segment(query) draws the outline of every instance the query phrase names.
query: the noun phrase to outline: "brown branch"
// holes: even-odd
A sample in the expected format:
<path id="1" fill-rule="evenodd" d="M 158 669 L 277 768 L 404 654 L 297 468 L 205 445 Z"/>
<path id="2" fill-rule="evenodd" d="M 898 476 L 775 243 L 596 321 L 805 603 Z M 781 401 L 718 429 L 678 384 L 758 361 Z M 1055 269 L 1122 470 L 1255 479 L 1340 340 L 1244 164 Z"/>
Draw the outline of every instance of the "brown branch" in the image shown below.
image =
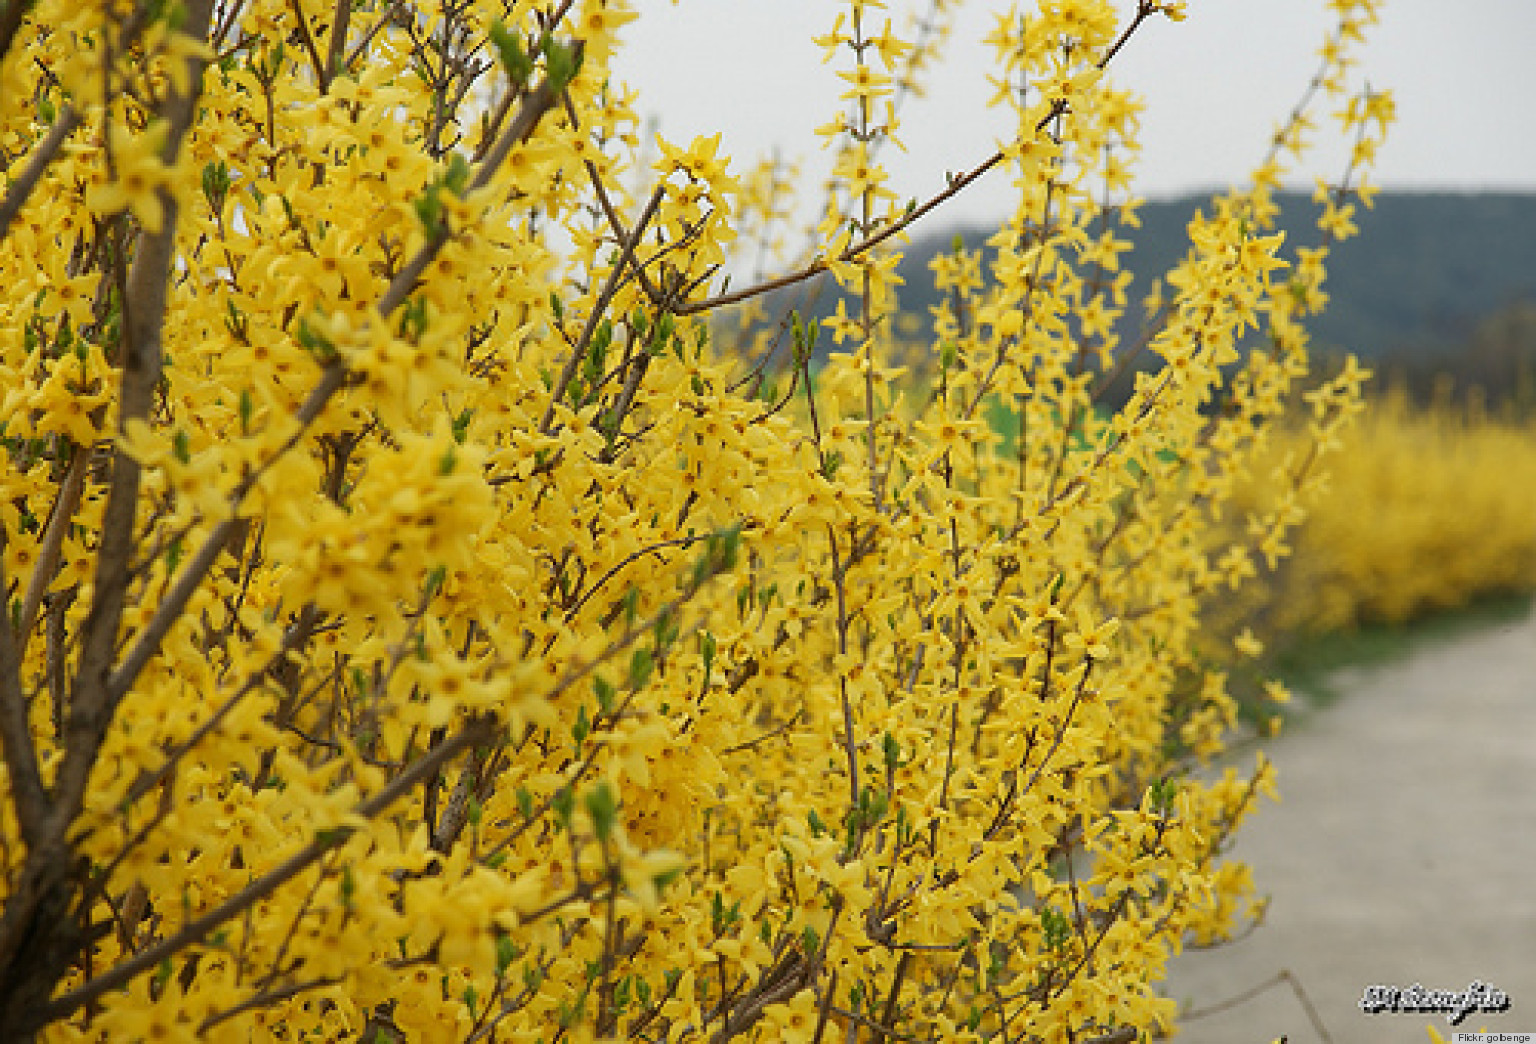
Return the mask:
<path id="1" fill-rule="evenodd" d="M 31 579 L 24 599 L 20 621 L 16 632 L 20 656 L 24 658 L 25 650 L 44 597 L 57 569 L 65 535 L 69 530 L 81 497 L 91 450 L 90 446 L 75 446 L 65 475 L 46 526 Z"/>
<path id="2" fill-rule="evenodd" d="M 1200 1009 L 1190 1009 L 1182 1012 L 1180 1018 L 1186 1020 L 1203 1018 L 1229 1010 L 1244 1004 L 1278 985 L 1284 984 L 1289 986 L 1306 1011 L 1315 1031 L 1325 1044 L 1332 1044 L 1332 1038 L 1303 988 L 1298 977 L 1288 969 L 1283 969 L 1275 975 L 1261 983 L 1230 998 Z"/>
<path id="3" fill-rule="evenodd" d="M 351 0 L 337 0 L 330 37 L 326 68 L 323 83 L 328 84 L 335 79 L 339 72 L 346 71 L 342 63 L 346 55 L 345 45 L 350 23 L 350 16 L 352 8 Z"/>
<path id="4" fill-rule="evenodd" d="M 802 989 L 812 986 L 824 967 L 828 948 L 836 934 L 838 922 L 843 912 L 843 905 L 839 901 L 835 906 L 825 934 L 816 953 L 789 953 L 780 964 L 763 973 L 753 991 L 732 1008 L 722 999 L 722 1027 L 711 1037 L 711 1044 L 721 1044 L 752 1027 L 770 1006 L 793 997 Z M 682 1037 L 689 1036 L 686 1026 Z M 711 1015 L 705 1017 L 706 1028 Z"/>
<path id="5" fill-rule="evenodd" d="M 1135 1026 L 1124 1026 L 1102 1035 L 1085 1040 L 1082 1044 L 1133 1044 L 1139 1039 L 1140 1033 Z"/>
<path id="6" fill-rule="evenodd" d="M 461 773 L 438 824 L 429 824 L 431 848 L 447 854 L 459 838 L 469 818 L 469 806 L 472 795 L 480 781 L 486 760 L 478 750 L 473 750 Z"/>
<path id="7" fill-rule="evenodd" d="M 76 857 L 66 837 L 82 806 L 87 783 L 112 716 L 107 682 L 130 576 L 140 477 L 137 462 L 119 450 L 102 524 L 97 561 L 96 593 L 86 619 L 74 700 L 61 735 L 65 751 L 50 797 L 51 807 L 33 805 L 26 821 L 34 832 L 26 861 L 0 916 L 0 1020 L 26 1040 L 42 1025 L 38 1013 L 64 973 L 75 949 L 89 945 L 89 937 L 70 911 L 79 886 L 74 876 Z M 119 397 L 119 431 L 125 433 L 129 422 L 149 415 L 160 377 L 163 326 L 179 207 L 168 187 L 157 189 L 163 227 L 141 243 L 122 297 L 123 319 L 119 361 L 123 369 Z M 170 91 L 159 111 L 168 126 L 161 159 L 172 166 L 195 112 L 205 62 L 196 56 L 186 58 L 189 92 Z M 213 0 L 195 0 L 186 5 L 182 32 L 196 42 L 207 38 Z M 66 135 L 72 117 L 64 116 L 24 175 L 37 179 Z M 140 6 L 123 29 L 124 40 L 138 36 L 147 20 L 148 7 Z M 18 209 L 30 188 L 25 182 L 8 193 L 4 206 Z M 25 772 L 27 754 L 19 751 L 15 761 L 7 739 L 7 763 Z M 20 706 L 7 697 L 4 709 L 6 719 Z M 20 671 L 14 651 L 0 654 Z M 122 246 L 114 267 L 122 280 Z M 35 817 L 38 807 L 46 807 L 46 816 L 40 824 Z M 7 670 L 1 686 L 20 676 Z M 24 778 L 19 785 L 30 789 L 34 781 Z"/>
<path id="8" fill-rule="evenodd" d="M 11 184 L 0 204 L 0 240 L 4 239 L 11 223 L 19 213 L 46 169 L 52 162 L 64 142 L 80 123 L 80 116 L 72 105 L 65 105 L 58 115 L 51 129 L 17 180 Z M 12 0 L 11 6 L 21 7 L 19 0 Z"/>
<path id="9" fill-rule="evenodd" d="M 141 471 L 139 463 L 121 447 L 114 452 L 112 479 L 100 532 L 94 595 L 84 626 L 74 699 L 65 726 L 65 752 L 55 786 L 52 830 L 61 837 L 80 809 L 90 772 L 111 719 L 114 700 L 108 683 L 127 593 L 136 541 L 135 520 L 139 506 Z M 178 202 L 167 185 L 156 190 L 163 217 L 160 231 L 143 236 L 128 277 L 123 306 L 118 433 L 126 436 L 132 423 L 149 418 L 163 366 L 163 332 L 178 219 Z M 187 57 L 189 92 L 169 94 L 162 111 L 169 125 L 160 158 L 172 167 L 196 112 L 204 65 L 202 57 Z M 189 2 L 182 34 L 194 42 L 208 37 L 212 0 Z"/>
<path id="10" fill-rule="evenodd" d="M 893 980 L 875 1039 L 876 1044 L 881 1044 L 891 1034 L 894 1027 L 900 993 L 913 956 L 912 950 L 903 950 L 893 977 Z"/>
<path id="11" fill-rule="evenodd" d="M 225 41 L 228 37 L 244 8 L 244 0 L 225 0 L 222 20 L 214 26 L 210 42 L 211 47 L 217 52 L 221 50 Z M 237 50 L 244 45 L 237 43 L 235 49 Z M 217 54 L 221 60 L 226 54 Z"/>
<path id="12" fill-rule="evenodd" d="M 389 25 L 395 23 L 396 18 L 402 14 L 409 15 L 409 10 L 401 0 L 396 0 L 384 7 L 380 16 L 364 34 L 346 57 L 346 66 L 350 67 L 356 63 L 368 49 L 379 32 Z M 343 40 L 342 47 L 346 46 Z"/>
<path id="13" fill-rule="evenodd" d="M 947 187 L 896 221 L 845 249 L 838 259 L 839 264 L 850 262 L 907 228 L 970 186 L 1004 160 L 1004 154 L 1000 150 L 970 171 L 952 177 Z M 831 267 L 827 260 L 819 258 L 796 272 L 765 281 L 750 287 L 698 301 L 679 304 L 674 310 L 679 315 L 686 315 L 715 309 L 747 300 L 777 290 L 793 286 L 826 272 Z"/>
<path id="14" fill-rule="evenodd" d="M 848 263 L 906 229 L 969 187 L 1005 159 L 1003 151 L 999 150 L 969 171 L 950 177 L 947 187 L 880 230 L 849 246 L 838 258 L 838 263 Z M 673 309 L 676 314 L 685 315 L 717 309 L 798 284 L 821 274 L 830 268 L 829 262 L 819 258 L 800 270 L 762 282 L 744 289 L 693 302 L 680 304 Z M 1096 64 L 1102 70 L 1118 54 L 1138 28 L 1157 10 L 1155 5 L 1142 0 L 1131 22 Z M 1036 123 L 1035 132 L 1039 133 L 1053 120 L 1067 111 L 1067 102 L 1061 98 Z"/>
<path id="15" fill-rule="evenodd" d="M 197 1034 L 202 1036 L 221 1023 L 248 1011 L 271 1006 L 278 1002 L 290 999 L 302 993 L 337 985 L 344 981 L 340 976 L 322 976 L 316 978 L 271 989 L 252 995 L 241 1002 L 206 1018 L 198 1025 Z"/>
<path id="16" fill-rule="evenodd" d="M 310 58 L 311 64 L 318 83 L 320 93 L 325 94 L 328 90 L 328 80 L 326 72 L 326 65 L 319 53 L 309 26 L 308 19 L 303 10 L 299 0 L 289 0 L 289 8 L 297 23 L 301 40 Z"/>
<path id="17" fill-rule="evenodd" d="M 41 776 L 35 747 L 32 741 L 28 716 L 28 706 L 21 680 L 22 659 L 9 622 L 0 622 L 0 744 L 10 779 L 11 802 L 28 849 L 36 849 L 45 837 L 51 804 Z M 0 526 L 0 555 L 4 552 L 7 533 Z M 0 590 L 4 589 L 4 569 L 0 565 Z"/>
<path id="18" fill-rule="evenodd" d="M 724 749 L 720 752 L 722 757 L 751 750 L 765 742 L 784 733 L 798 722 L 804 713 L 803 707 L 791 717 L 769 731 L 754 738 L 731 746 Z"/>
<path id="19" fill-rule="evenodd" d="M 812 1040 L 812 1044 L 820 1044 L 827 1027 L 838 978 L 838 970 L 834 968 L 830 974 L 819 1007 L 817 1025 Z"/>
<path id="20" fill-rule="evenodd" d="M 648 545 L 628 555 L 612 566 L 586 590 L 565 615 L 565 621 L 570 622 L 588 601 L 612 578 L 629 565 L 648 555 L 662 557 L 661 552 L 668 547 L 686 548 L 694 544 L 708 539 L 710 534 L 704 534 L 661 541 Z"/>
<path id="21" fill-rule="evenodd" d="M 645 222 L 650 220 L 645 216 L 633 232 L 626 230 L 605 184 L 601 173 L 592 159 L 586 159 L 584 166 L 600 207 L 618 242 L 622 244 L 631 241 L 638 246 Z M 650 282 L 645 273 L 645 264 L 634 265 L 634 273 L 644 293 L 659 307 L 666 307 L 663 296 Z M 573 129 L 580 130 L 580 118 L 567 90 L 562 97 L 564 108 Z M 658 184 L 655 191 L 659 198 L 665 191 L 665 186 Z"/>
<path id="22" fill-rule="evenodd" d="M 588 317 L 581 336 L 576 344 L 552 391 L 551 400 L 540 423 L 540 431 L 546 435 L 552 432 L 555 406 L 563 396 L 583 359 L 610 301 L 617 291 L 625 268 L 634 263 L 634 253 L 645 228 L 653 217 L 666 192 L 659 186 L 653 193 L 630 235 L 624 238 L 621 253 Z"/>

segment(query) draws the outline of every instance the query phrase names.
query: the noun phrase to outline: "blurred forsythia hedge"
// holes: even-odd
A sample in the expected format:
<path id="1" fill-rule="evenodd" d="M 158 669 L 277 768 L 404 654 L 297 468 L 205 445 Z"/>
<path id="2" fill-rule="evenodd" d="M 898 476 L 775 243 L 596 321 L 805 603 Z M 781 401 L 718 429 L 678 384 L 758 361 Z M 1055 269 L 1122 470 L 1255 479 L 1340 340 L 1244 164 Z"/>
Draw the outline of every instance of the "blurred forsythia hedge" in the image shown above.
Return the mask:
<path id="1" fill-rule="evenodd" d="M 1346 431 L 1326 477 L 1306 500 L 1307 519 L 1294 536 L 1295 552 L 1281 564 L 1263 601 L 1261 629 L 1282 636 L 1346 628 L 1363 623 L 1400 623 L 1428 611 L 1459 607 L 1489 595 L 1526 592 L 1536 588 L 1536 428 L 1528 419 L 1490 414 L 1473 401 L 1461 406 L 1446 400 L 1415 408 L 1398 389 L 1370 398 L 1361 421 Z M 1271 453 L 1297 460 L 1310 444 L 1306 433 L 1292 429 L 1277 434 Z M 1238 496 L 1239 503 L 1264 503 L 1266 491 L 1252 484 Z"/>
<path id="2" fill-rule="evenodd" d="M 1135 304 L 1117 260 L 1136 224 L 1132 180 L 1139 101 L 1113 84 L 1113 56 L 1153 17 L 1183 18 L 1183 3 L 1052 0 L 997 21 L 997 101 L 1017 126 L 1007 142 L 909 204 L 879 165 L 953 11 L 937 1 L 910 33 L 871 0 L 835 4 L 817 41 L 845 84 L 819 134 L 836 158 L 812 252 L 727 291 L 722 266 L 783 227 L 786 169 L 731 165 L 713 137 L 653 148 L 639 140 L 636 97 L 607 70 L 635 8 L 619 0 L 396 2 L 377 0 L 9 0 L 0 10 L 0 431 L 4 445 L 0 650 L 0 1023 L 12 1039 L 87 1040 L 888 1040 L 1128 1041 L 1172 1020 L 1157 982 L 1186 941 L 1216 942 L 1255 913 L 1248 869 L 1220 857 L 1273 771 L 1196 775 L 1224 746 L 1234 702 L 1191 650 L 1205 600 L 1250 578 L 1301 517 L 1295 497 L 1359 404 L 1357 370 L 1309 393 L 1306 468 L 1269 474 L 1279 506 L 1253 511 L 1250 541 L 1232 543 L 1213 522 L 1256 463 L 1256 441 L 1308 373 L 1304 319 L 1321 306 L 1328 244 L 1351 233 L 1365 169 L 1392 113 L 1387 94 L 1350 94 L 1350 62 L 1375 2 L 1342 0 L 1315 79 L 1248 186 L 1216 199 L 1191 226 L 1188 257 Z M 889 361 L 901 234 L 982 176 L 1011 181 L 1017 204 L 994 236 L 995 262 L 956 252 L 933 273 L 945 292 L 921 395 Z M 1353 148 L 1310 247 L 1271 234 L 1274 190 L 1302 150 L 1314 102 L 1336 113 Z M 819 331 L 836 350 L 812 379 L 813 328 L 775 316 L 750 354 L 711 341 L 716 315 L 809 279 L 834 279 L 856 302 Z M 1095 412 L 1096 396 L 1153 357 L 1118 413 Z M 978 408 L 996 400 L 1020 436 L 1001 454 Z M 1137 343 L 1116 343 L 1113 318 L 1129 305 L 1146 317 Z"/>

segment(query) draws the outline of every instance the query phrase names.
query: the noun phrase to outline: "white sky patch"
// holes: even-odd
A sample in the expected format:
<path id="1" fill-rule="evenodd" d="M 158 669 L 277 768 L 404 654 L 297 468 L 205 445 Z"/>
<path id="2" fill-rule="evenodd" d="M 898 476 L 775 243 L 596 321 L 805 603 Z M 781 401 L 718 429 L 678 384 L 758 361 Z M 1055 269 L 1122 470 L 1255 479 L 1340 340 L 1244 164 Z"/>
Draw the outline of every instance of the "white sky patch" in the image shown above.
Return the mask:
<path id="1" fill-rule="evenodd" d="M 640 92 L 639 112 L 669 139 L 685 146 L 696 135 L 720 132 L 735 171 L 774 151 L 802 160 L 802 186 L 818 186 L 828 165 L 814 130 L 837 115 L 840 84 L 810 38 L 827 31 L 841 5 L 819 0 L 640 0 L 641 17 L 627 27 L 617 66 L 619 75 Z M 1353 81 L 1394 91 L 1399 121 L 1379 154 L 1375 180 L 1385 188 L 1536 190 L 1536 140 L 1526 108 L 1536 95 L 1536 64 L 1525 54 L 1536 34 L 1536 4 L 1528 0 L 1389 0 Z M 1151 21 L 1114 62 L 1113 78 L 1147 97 L 1138 190 L 1154 198 L 1240 182 L 1262 155 L 1273 130 L 1294 105 L 1317 64 L 1316 51 L 1331 23 L 1323 0 L 1192 0 L 1186 22 Z M 987 158 L 1006 129 L 1006 116 L 987 109 L 992 58 L 982 40 L 1009 4 L 988 0 L 969 4 L 960 17 L 945 60 L 931 73 L 927 97 L 909 102 L 902 110 L 904 151 L 888 150 L 885 157 L 897 196 L 924 198 L 942 189 L 946 172 L 967 168 Z M 1007 178 L 995 176 L 939 210 L 929 226 L 995 220 L 1007 210 Z M 1316 150 L 1309 166 L 1292 180 L 1301 189 L 1342 169 L 1347 148 L 1337 145 Z M 890 14 L 899 32 L 916 4 L 891 1 Z M 1329 113 L 1319 112 L 1318 145 L 1330 143 Z M 1127 16 L 1131 0 L 1117 0 Z"/>

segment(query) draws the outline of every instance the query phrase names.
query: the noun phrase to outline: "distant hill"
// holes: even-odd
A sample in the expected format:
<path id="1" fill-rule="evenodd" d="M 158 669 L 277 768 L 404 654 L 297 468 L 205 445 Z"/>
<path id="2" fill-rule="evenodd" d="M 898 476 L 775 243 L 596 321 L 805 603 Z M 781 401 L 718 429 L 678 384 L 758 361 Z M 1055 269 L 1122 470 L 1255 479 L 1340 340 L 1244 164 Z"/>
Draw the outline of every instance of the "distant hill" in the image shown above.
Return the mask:
<path id="1" fill-rule="evenodd" d="M 1315 343 L 1320 349 L 1353 352 L 1367 359 L 1416 358 L 1425 363 L 1457 351 L 1477 328 L 1497 316 L 1536 303 L 1536 194 L 1484 193 L 1383 193 L 1377 197 L 1374 209 L 1357 214 L 1360 235 L 1336 247 L 1330 262 L 1328 310 L 1311 324 Z M 1143 227 L 1123 231 L 1134 247 L 1121 262 L 1134 273 L 1133 298 L 1171 267 L 1188 248 L 1186 225 L 1197 207 L 1208 205 L 1208 196 L 1148 202 L 1137 211 Z M 900 294 L 903 311 L 926 318 L 936 301 L 929 262 L 937 252 L 950 250 L 958 231 L 970 249 L 983 246 L 990 230 L 949 228 L 919 234 L 907 247 L 898 271 L 905 282 Z M 769 297 L 767 311 L 774 321 L 793 309 L 823 317 L 832 313 L 836 298 L 826 279 Z M 1309 196 L 1291 193 L 1278 196 L 1288 247 L 1317 244 L 1316 209 Z"/>
<path id="2" fill-rule="evenodd" d="M 1353 352 L 1367 358 L 1405 354 L 1438 354 L 1491 316 L 1525 302 L 1536 302 L 1536 194 L 1383 193 L 1378 196 L 1373 210 L 1358 213 L 1360 235 L 1336 247 L 1329 264 L 1330 308 L 1311 325 L 1318 347 Z M 1145 203 L 1138 211 L 1143 227 L 1123 232 L 1135 245 L 1121 262 L 1136 275 L 1133 293 L 1167 271 L 1188 248 L 1186 225 L 1198 206 L 1208 205 L 1208 196 Z M 914 238 L 901 265 L 903 309 L 925 315 L 935 300 L 928 264 L 936 252 L 952 249 L 955 228 Z M 1288 245 L 1316 245 L 1316 207 L 1306 195 L 1282 193 L 1280 227 L 1288 231 Z M 988 233 L 981 230 L 959 230 L 969 248 L 981 247 Z"/>

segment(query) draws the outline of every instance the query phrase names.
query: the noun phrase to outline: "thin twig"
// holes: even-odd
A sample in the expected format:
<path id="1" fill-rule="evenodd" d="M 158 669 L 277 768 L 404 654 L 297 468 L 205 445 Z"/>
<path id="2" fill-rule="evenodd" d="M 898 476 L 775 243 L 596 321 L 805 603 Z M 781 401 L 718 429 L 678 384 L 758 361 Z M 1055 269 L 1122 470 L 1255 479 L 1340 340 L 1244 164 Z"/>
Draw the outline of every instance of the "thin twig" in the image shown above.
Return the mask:
<path id="1" fill-rule="evenodd" d="M 1182 1020 L 1200 1019 L 1234 1009 L 1252 1000 L 1278 985 L 1287 984 L 1303 1007 L 1320 1039 L 1326 1044 L 1332 1044 L 1332 1038 L 1306 993 L 1298 977 L 1288 969 L 1283 969 L 1274 976 L 1232 997 L 1203 1008 L 1186 1010 L 1179 1015 Z"/>
<path id="2" fill-rule="evenodd" d="M 45 594 L 54 577 L 59 561 L 65 536 L 69 531 L 82 494 L 91 448 L 87 446 L 75 446 L 66 472 L 47 523 L 23 604 L 17 635 L 20 655 L 24 658 L 29 637 L 34 626 Z"/>
<path id="3" fill-rule="evenodd" d="M 630 235 L 623 240 L 619 259 L 610 272 L 607 280 L 588 316 L 583 331 L 552 390 L 550 403 L 540 423 L 540 431 L 547 436 L 553 429 L 555 406 L 563 397 L 580 364 L 613 296 L 617 292 L 624 270 L 633 264 L 635 250 L 645 229 L 653 217 L 665 194 L 664 188 L 657 186 Z"/>
<path id="4" fill-rule="evenodd" d="M 946 187 L 921 204 L 908 210 L 903 216 L 846 248 L 836 262 L 848 263 L 906 229 L 966 189 L 1005 160 L 1004 152 L 999 150 L 969 171 L 951 176 Z M 750 287 L 698 301 L 676 305 L 674 312 L 680 316 L 719 308 L 804 282 L 829 270 L 830 264 L 825 258 L 819 258 L 798 271 L 759 283 Z M 1102 69 L 1107 66 L 1123 48 L 1135 32 L 1156 10 L 1156 6 L 1143 0 L 1132 20 L 1096 64 Z M 1058 99 L 1037 123 L 1035 129 L 1037 134 L 1068 109 L 1065 99 Z"/>

